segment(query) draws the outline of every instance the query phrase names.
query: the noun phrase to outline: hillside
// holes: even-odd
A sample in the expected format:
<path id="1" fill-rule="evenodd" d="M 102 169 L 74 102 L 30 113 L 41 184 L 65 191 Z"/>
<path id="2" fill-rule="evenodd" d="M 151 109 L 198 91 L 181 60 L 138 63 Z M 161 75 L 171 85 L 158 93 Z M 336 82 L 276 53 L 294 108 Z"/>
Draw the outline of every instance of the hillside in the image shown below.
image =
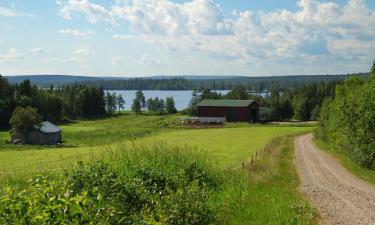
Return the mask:
<path id="1" fill-rule="evenodd" d="M 240 84 L 245 85 L 247 88 L 257 90 L 262 90 L 274 88 L 291 88 L 302 85 L 316 82 L 339 81 L 344 80 L 348 75 L 299 75 L 281 76 L 259 77 L 233 76 L 218 76 L 214 75 L 200 76 L 189 75 L 175 76 L 162 76 L 142 77 L 138 78 L 132 77 L 105 77 L 58 75 L 18 75 L 16 76 L 7 76 L 6 78 L 12 83 L 19 83 L 24 80 L 29 79 L 34 84 L 41 87 L 47 87 L 51 85 L 62 85 L 83 84 L 93 86 L 100 86 L 108 90 L 135 90 L 139 89 L 146 90 L 183 90 L 202 89 L 206 88 L 220 90 L 225 90 L 232 89 L 235 85 Z M 352 74 L 358 76 L 368 76 L 367 73 Z"/>

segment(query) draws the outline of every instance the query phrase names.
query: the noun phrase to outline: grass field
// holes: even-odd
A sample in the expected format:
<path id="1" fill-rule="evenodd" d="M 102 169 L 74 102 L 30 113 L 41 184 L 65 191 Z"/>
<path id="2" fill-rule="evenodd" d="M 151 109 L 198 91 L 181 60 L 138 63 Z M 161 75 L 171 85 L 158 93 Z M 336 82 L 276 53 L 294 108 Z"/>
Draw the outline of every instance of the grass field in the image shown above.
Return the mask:
<path id="1" fill-rule="evenodd" d="M 106 161 L 120 172 L 126 174 L 131 173 L 120 164 L 133 158 L 135 167 L 147 171 L 147 162 L 155 166 L 151 171 L 158 168 L 165 172 L 174 179 L 175 175 L 183 173 L 186 163 L 199 162 L 207 160 L 212 162 L 213 168 L 206 167 L 208 173 L 222 173 L 220 188 L 206 192 L 210 196 L 205 204 L 212 209 L 211 213 L 219 220 L 219 224 L 237 225 L 248 224 L 315 224 L 317 216 L 315 212 L 299 193 L 298 186 L 299 182 L 293 162 L 294 154 L 292 143 L 293 135 L 312 131 L 314 128 L 310 126 L 290 126 L 238 124 L 229 124 L 222 128 L 209 128 L 201 129 L 176 126 L 177 116 L 144 116 L 125 115 L 106 119 L 91 121 L 81 121 L 69 124 L 63 125 L 64 146 L 60 147 L 44 146 L 14 146 L 6 143 L 10 134 L 6 131 L 0 131 L 0 183 L 11 185 L 22 189 L 26 179 L 41 173 L 57 176 L 63 168 L 68 171 L 77 166 L 78 161 L 93 161 L 102 159 Z M 269 150 L 258 154 L 255 164 L 248 165 L 248 161 L 254 153 L 266 145 L 271 146 Z M 166 151 L 174 148 L 183 150 L 186 154 Z M 177 164 L 184 157 L 189 161 L 184 164 Z M 195 205 L 204 204 L 197 197 Z M 172 204 L 180 199 L 176 198 L 167 204 Z M 180 172 L 176 173 L 174 168 L 179 168 Z M 241 169 L 245 161 L 246 168 Z M 203 158 L 195 158 L 194 154 Z M 186 204 L 187 209 L 192 208 Z M 185 200 L 183 204 L 190 201 Z"/>
<path id="2" fill-rule="evenodd" d="M 252 154 L 266 144 L 275 137 L 290 134 L 309 131 L 312 127 L 264 126 L 257 125 L 239 124 L 232 128 L 206 129 L 185 129 L 177 128 L 174 124 L 176 117 L 166 116 L 142 116 L 126 115 L 107 119 L 92 121 L 83 121 L 61 126 L 63 130 L 64 147 L 18 146 L 14 146 L 9 144 L 2 144 L 0 148 L 0 176 L 6 177 L 18 175 L 22 176 L 44 170 L 52 171 L 70 167 L 78 161 L 84 161 L 101 157 L 104 152 L 109 149 L 115 149 L 120 146 L 128 144 L 137 140 L 141 142 L 150 142 L 151 145 L 153 141 L 182 145 L 188 145 L 207 152 L 217 161 L 219 166 L 224 167 L 233 167 L 240 166 L 242 162 L 250 158 Z M 3 143 L 9 138 L 9 132 L 0 132 Z"/>

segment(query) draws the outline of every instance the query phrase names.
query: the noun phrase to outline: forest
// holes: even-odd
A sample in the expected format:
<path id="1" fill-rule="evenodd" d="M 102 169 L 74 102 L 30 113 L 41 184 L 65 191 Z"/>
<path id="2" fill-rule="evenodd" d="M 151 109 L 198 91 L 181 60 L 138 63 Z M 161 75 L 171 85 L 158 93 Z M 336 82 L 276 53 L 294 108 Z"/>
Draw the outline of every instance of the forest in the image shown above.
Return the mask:
<path id="1" fill-rule="evenodd" d="M 352 77 L 348 79 L 342 84 L 336 87 L 335 97 L 327 98 L 322 105 L 320 117 L 320 128 L 318 133 L 319 137 L 330 144 L 332 148 L 342 153 L 363 167 L 371 169 L 375 169 L 375 62 L 372 67 L 370 78 L 366 79 L 361 77 Z"/>
<path id="2" fill-rule="evenodd" d="M 106 90 L 195 90 L 193 89 L 202 90 L 206 89 L 215 90 L 231 90 L 236 86 L 240 84 L 244 86 L 245 88 L 254 92 L 266 92 L 275 89 L 292 89 L 302 85 L 322 82 L 341 81 L 346 79 L 348 75 L 317 75 L 315 76 L 290 76 L 268 77 L 239 77 L 229 78 L 225 77 L 223 78 L 211 79 L 207 76 L 199 79 L 189 77 L 173 78 L 135 78 L 118 80 L 114 79 L 92 80 L 77 82 L 74 84 L 89 85 L 87 86 L 101 87 Z M 352 76 L 368 77 L 368 73 L 360 73 L 349 75 Z"/>
<path id="3" fill-rule="evenodd" d="M 269 120 L 288 121 L 293 119 L 302 121 L 315 120 L 317 119 L 324 99 L 334 97 L 336 85 L 342 83 L 342 81 L 332 81 L 328 82 L 320 82 L 302 85 L 292 89 L 272 89 L 265 95 L 254 94 L 248 90 L 246 86 L 242 85 L 236 85 L 228 94 L 224 95 L 208 89 L 200 91 L 194 91 L 187 113 L 191 115 L 197 115 L 197 104 L 203 99 L 230 99 L 245 100 L 247 99 L 254 100 L 262 107 L 268 107 L 270 110 Z"/>
<path id="4" fill-rule="evenodd" d="M 9 121 L 13 112 L 18 107 L 31 107 L 38 110 L 37 111 L 45 120 L 54 121 L 59 121 L 63 120 L 95 118 L 104 116 L 106 113 L 106 100 L 104 91 L 100 88 L 81 86 L 77 85 L 57 88 L 52 87 L 48 89 L 42 89 L 32 85 L 30 81 L 26 80 L 19 84 L 10 84 L 7 79 L 0 76 L 0 128 L 5 128 L 9 127 Z"/>

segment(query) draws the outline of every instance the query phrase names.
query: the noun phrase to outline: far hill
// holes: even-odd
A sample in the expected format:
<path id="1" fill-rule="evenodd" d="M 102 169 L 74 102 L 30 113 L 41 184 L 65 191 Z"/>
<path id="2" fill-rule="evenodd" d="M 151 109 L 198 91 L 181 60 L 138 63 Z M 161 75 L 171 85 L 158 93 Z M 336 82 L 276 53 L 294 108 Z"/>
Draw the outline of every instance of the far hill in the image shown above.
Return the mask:
<path id="1" fill-rule="evenodd" d="M 298 75 L 282 76 L 260 77 L 232 76 L 224 76 L 210 75 L 198 76 L 192 75 L 170 76 L 158 76 L 133 78 L 125 77 L 104 77 L 82 76 L 60 75 L 21 75 L 17 76 L 6 76 L 11 83 L 19 83 L 28 78 L 32 84 L 42 87 L 47 87 L 51 85 L 57 86 L 61 86 L 77 84 L 81 84 L 93 86 L 100 86 L 107 90 L 184 90 L 201 89 L 224 90 L 228 90 L 239 84 L 243 85 L 250 89 L 260 91 L 268 90 L 272 88 L 291 88 L 305 84 L 317 82 L 340 81 L 344 80 L 349 75 Z M 355 76 L 369 76 L 365 73 L 352 74 Z"/>

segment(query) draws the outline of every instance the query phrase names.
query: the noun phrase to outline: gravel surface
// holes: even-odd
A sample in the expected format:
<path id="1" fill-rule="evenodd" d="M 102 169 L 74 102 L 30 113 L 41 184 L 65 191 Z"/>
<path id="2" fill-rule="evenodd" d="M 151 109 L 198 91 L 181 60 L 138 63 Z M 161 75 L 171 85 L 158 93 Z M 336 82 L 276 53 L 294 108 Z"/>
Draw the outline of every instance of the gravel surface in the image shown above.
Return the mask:
<path id="1" fill-rule="evenodd" d="M 313 142 L 313 134 L 308 134 L 295 139 L 294 143 L 296 151 L 296 161 L 298 173 L 301 180 L 301 190 L 311 201 L 320 214 L 322 224 L 342 224 L 355 225 L 368 224 L 375 225 L 375 186 L 368 183 L 353 175 L 347 170 L 331 155 L 318 149 Z"/>

